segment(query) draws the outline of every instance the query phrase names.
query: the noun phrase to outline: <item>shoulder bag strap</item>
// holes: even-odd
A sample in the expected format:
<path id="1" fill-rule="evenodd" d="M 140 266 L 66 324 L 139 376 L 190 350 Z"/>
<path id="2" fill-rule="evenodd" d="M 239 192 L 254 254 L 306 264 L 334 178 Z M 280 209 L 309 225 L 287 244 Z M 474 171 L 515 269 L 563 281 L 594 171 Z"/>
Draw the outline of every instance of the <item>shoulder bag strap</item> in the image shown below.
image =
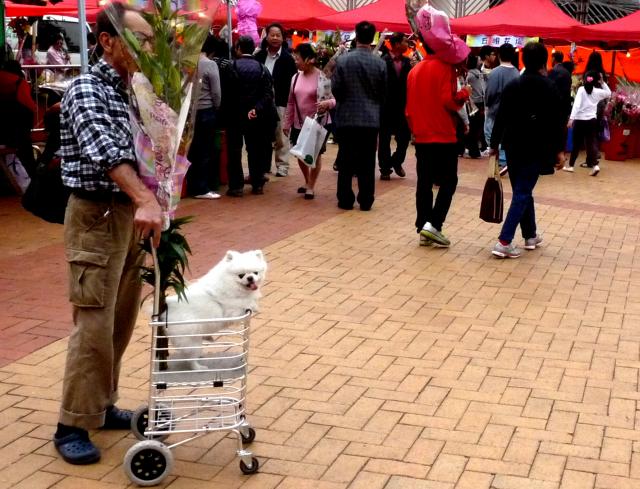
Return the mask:
<path id="1" fill-rule="evenodd" d="M 301 124 L 305 123 L 301 115 L 297 101 L 297 97 L 295 93 L 295 88 L 297 84 L 300 73 L 299 72 L 295 74 L 293 85 L 291 90 L 292 90 L 294 101 L 294 103 L 297 115 L 300 122 Z"/>

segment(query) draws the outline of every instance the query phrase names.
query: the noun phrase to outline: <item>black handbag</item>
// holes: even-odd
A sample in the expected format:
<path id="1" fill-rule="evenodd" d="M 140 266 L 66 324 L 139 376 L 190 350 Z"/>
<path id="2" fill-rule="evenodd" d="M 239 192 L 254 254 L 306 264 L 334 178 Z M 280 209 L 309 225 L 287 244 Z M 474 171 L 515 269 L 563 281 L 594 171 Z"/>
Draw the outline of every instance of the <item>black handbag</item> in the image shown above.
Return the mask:
<path id="1" fill-rule="evenodd" d="M 29 185 L 22 198 L 22 205 L 26 210 L 48 222 L 62 224 L 64 223 L 64 217 L 68 199 L 70 195 L 69 189 L 63 185 L 61 176 L 60 159 L 55 157 L 49 163 L 41 162 L 38 165 Z"/>
<path id="2" fill-rule="evenodd" d="M 485 184 L 482 196 L 480 211 L 480 217 L 483 221 L 491 223 L 501 223 L 503 219 L 503 213 L 504 209 L 502 184 L 496 157 L 492 156 L 489 160 L 489 175 Z"/>

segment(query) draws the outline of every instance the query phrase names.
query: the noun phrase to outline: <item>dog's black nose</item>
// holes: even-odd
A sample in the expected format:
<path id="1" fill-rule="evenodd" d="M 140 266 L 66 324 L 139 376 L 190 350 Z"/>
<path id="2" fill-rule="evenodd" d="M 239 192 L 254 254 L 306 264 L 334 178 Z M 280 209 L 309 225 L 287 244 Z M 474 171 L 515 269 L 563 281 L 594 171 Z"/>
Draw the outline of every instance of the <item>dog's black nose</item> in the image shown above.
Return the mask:
<path id="1" fill-rule="evenodd" d="M 247 278 L 248 283 L 249 282 L 253 282 L 255 280 L 253 276 L 249 275 Z"/>

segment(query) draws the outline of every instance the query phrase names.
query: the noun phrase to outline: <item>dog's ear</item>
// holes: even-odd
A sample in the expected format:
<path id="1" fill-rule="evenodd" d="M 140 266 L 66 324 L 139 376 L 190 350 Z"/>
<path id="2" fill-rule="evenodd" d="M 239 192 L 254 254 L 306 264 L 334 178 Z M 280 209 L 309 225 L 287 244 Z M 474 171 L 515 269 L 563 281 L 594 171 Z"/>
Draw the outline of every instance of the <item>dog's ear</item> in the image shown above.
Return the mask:
<path id="1" fill-rule="evenodd" d="M 264 261 L 264 255 L 262 251 L 263 250 L 255 250 L 255 254 L 259 259 Z"/>
<path id="2" fill-rule="evenodd" d="M 225 258 L 226 261 L 232 261 L 237 253 L 237 252 L 230 250 L 228 251 L 227 252 Z"/>

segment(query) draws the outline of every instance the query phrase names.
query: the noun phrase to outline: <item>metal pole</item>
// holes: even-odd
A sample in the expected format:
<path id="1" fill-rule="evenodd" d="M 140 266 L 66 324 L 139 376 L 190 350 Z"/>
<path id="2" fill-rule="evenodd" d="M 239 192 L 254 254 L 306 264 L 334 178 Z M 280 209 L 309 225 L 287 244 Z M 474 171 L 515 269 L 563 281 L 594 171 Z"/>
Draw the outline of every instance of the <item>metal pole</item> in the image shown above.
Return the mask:
<path id="1" fill-rule="evenodd" d="M 4 64 L 8 55 L 7 51 L 5 47 L 5 4 L 4 0 L 0 0 L 0 47 L 2 50 L 0 57 L 0 64 Z"/>
<path id="2" fill-rule="evenodd" d="M 228 37 L 229 57 L 230 61 L 233 57 L 232 55 L 233 49 L 233 39 L 232 28 L 233 30 L 232 21 L 232 11 L 231 0 L 227 0 L 227 21 Z"/>
<path id="3" fill-rule="evenodd" d="M 85 0 L 78 0 L 78 9 L 80 28 L 80 49 L 81 71 L 83 73 L 88 73 L 88 55 L 87 34 L 86 9 Z"/>

